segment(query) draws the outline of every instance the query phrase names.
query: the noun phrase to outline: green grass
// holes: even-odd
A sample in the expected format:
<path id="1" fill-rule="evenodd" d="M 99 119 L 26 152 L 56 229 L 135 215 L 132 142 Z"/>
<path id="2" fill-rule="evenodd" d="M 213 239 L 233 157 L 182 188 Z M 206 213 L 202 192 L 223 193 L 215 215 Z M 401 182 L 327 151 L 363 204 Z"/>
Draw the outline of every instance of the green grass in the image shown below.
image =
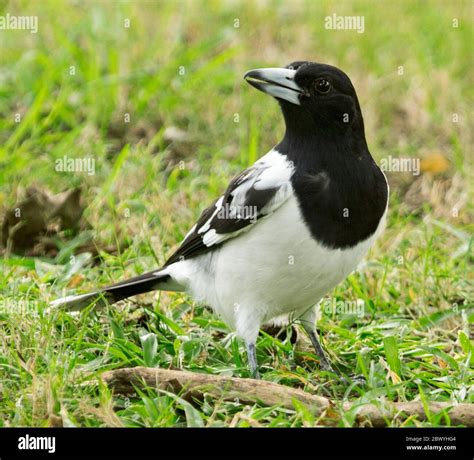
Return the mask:
<path id="1" fill-rule="evenodd" d="M 376 161 L 391 156 L 427 157 L 438 151 L 449 161 L 449 170 L 433 177 L 390 174 L 391 200 L 387 227 L 361 268 L 326 296 L 330 302 L 363 300 L 364 316 L 323 312 L 319 327 L 325 348 L 340 368 L 366 376 L 366 384 L 349 388 L 320 370 L 302 333 L 295 349 L 287 332 L 277 338 L 261 332 L 256 346 L 263 379 L 296 387 L 340 401 L 340 425 L 353 426 L 356 413 L 342 410 L 342 401 L 368 402 L 425 400 L 474 403 L 472 234 L 474 210 L 472 196 L 472 6 L 471 2 L 301 2 L 189 2 L 70 2 L 59 9 L 57 1 L 0 2 L 0 14 L 39 15 L 39 33 L 0 30 L 0 209 L 12 208 L 26 187 L 35 184 L 57 192 L 81 185 L 87 204 L 86 217 L 99 244 L 124 247 L 117 255 L 102 251 L 99 265 L 78 255 L 72 267 L 69 259 L 78 242 L 64 234 L 61 253 L 54 259 L 9 255 L 0 260 L 0 426 L 47 426 L 55 414 L 68 426 L 309 426 L 331 422 L 315 419 L 303 406 L 295 404 L 294 410 L 242 405 L 208 398 L 194 407 L 173 394 L 147 389 L 130 399 L 112 395 L 105 386 L 87 385 L 106 370 L 139 364 L 248 378 L 244 346 L 217 317 L 182 294 L 159 293 L 140 296 L 139 301 L 76 317 L 45 312 L 49 302 L 67 292 L 80 292 L 155 268 L 169 256 L 206 204 L 224 190 L 228 179 L 269 150 L 281 137 L 284 125 L 276 103 L 246 85 L 241 78 L 248 68 L 282 65 L 300 58 L 334 64 L 348 72 L 356 87 L 365 118 L 368 143 Z M 324 30 L 324 16 L 333 14 L 365 16 L 365 33 Z M 64 157 L 90 157 L 96 160 L 96 175 L 56 172 L 54 160 Z M 450 424 L 446 418 L 432 413 L 425 423 L 409 418 L 405 426 L 434 426 Z M 165 131 L 172 126 L 187 132 L 188 142 L 168 142 Z M 414 205 L 406 193 L 409 187 L 419 202 Z M 124 18 L 131 19 L 131 28 L 123 28 Z M 452 123 L 452 113 L 459 113 L 459 123 Z M 453 17 L 459 19 L 459 28 L 452 28 Z"/>

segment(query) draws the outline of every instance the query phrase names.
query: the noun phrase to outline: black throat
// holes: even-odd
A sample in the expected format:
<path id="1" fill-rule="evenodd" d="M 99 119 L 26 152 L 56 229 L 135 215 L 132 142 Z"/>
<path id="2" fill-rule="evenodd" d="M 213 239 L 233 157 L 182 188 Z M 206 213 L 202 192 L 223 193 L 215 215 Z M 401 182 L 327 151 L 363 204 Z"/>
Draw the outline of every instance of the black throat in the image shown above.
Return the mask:
<path id="1" fill-rule="evenodd" d="M 362 119 L 359 123 L 347 128 L 344 132 L 336 132 L 327 127 L 322 127 L 318 130 L 311 130 L 300 123 L 294 124 L 285 116 L 287 127 L 285 137 L 276 148 L 280 153 L 285 154 L 295 167 L 295 172 L 291 180 L 304 219 L 315 239 L 329 248 L 350 248 L 374 234 L 386 209 L 388 194 L 388 189 L 385 177 L 370 155 L 365 138 Z"/>

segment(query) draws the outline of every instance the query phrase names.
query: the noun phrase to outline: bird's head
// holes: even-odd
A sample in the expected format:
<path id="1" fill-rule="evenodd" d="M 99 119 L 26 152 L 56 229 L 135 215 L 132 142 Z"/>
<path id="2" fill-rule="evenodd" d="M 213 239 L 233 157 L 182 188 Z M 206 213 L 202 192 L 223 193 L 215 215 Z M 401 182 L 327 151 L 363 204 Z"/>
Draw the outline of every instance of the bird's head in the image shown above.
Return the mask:
<path id="1" fill-rule="evenodd" d="M 338 68 L 329 65 L 304 61 L 296 61 L 284 68 L 266 68 L 251 70 L 246 73 L 244 77 L 247 82 L 256 88 L 276 98 L 280 103 L 287 127 L 301 134 L 313 134 L 340 135 L 349 129 L 357 131 L 361 129 L 363 135 L 363 119 L 355 90 L 348 76 Z"/>

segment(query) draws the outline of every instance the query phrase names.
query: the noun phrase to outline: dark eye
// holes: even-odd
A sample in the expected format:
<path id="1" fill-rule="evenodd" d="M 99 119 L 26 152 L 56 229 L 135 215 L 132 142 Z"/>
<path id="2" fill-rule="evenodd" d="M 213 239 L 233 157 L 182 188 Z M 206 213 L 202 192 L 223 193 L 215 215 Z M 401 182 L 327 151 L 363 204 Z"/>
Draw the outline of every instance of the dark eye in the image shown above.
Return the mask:
<path id="1" fill-rule="evenodd" d="M 331 88 L 331 84 L 329 80 L 324 78 L 322 78 L 317 80 L 316 79 L 315 86 L 316 90 L 320 93 L 323 94 L 328 93 Z"/>

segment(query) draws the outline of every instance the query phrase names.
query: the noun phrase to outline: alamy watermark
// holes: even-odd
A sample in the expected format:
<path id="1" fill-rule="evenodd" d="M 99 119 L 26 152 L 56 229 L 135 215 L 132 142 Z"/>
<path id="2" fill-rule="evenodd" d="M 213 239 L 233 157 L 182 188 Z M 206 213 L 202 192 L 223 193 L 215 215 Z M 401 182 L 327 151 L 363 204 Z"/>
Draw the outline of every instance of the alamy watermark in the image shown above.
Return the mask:
<path id="1" fill-rule="evenodd" d="M 334 298 L 329 298 L 331 299 L 326 299 L 321 302 L 320 307 L 325 314 L 329 316 L 335 315 L 339 316 L 344 315 L 354 315 L 361 319 L 365 313 L 365 304 L 362 299 L 348 300 L 338 300 Z"/>
<path id="2" fill-rule="evenodd" d="M 38 31 L 38 16 L 21 16 L 11 15 L 8 13 L 4 16 L 0 16 L 0 30 L 28 30 L 32 33 L 36 34 Z"/>
<path id="3" fill-rule="evenodd" d="M 56 449 L 56 440 L 54 436 L 31 436 L 27 434 L 18 438 L 18 450 L 45 450 L 49 453 L 55 453 Z"/>
<path id="4" fill-rule="evenodd" d="M 365 29 L 365 16 L 340 16 L 336 14 L 332 14 L 331 16 L 326 16 L 324 20 L 325 25 L 325 29 L 334 30 L 354 30 L 358 33 L 364 33 Z"/>
<path id="5" fill-rule="evenodd" d="M 80 158 L 71 158 L 66 155 L 62 158 L 55 159 L 55 170 L 59 172 L 83 172 L 89 175 L 95 175 L 95 159 L 90 157 Z"/>
<path id="6" fill-rule="evenodd" d="M 395 172 L 411 172 L 414 176 L 418 176 L 420 173 L 420 158 L 395 158 L 390 155 L 386 158 L 383 158 L 380 162 L 380 164 L 382 171 Z"/>
<path id="7" fill-rule="evenodd" d="M 38 305 L 38 301 L 25 296 L 15 297 L 17 298 L 7 297 L 0 295 L 0 314 L 15 314 L 19 315 L 23 317 L 38 317 L 39 312 Z"/>
<path id="8" fill-rule="evenodd" d="M 241 206 L 230 205 L 230 206 L 226 204 L 219 209 L 217 213 L 217 218 L 225 220 L 247 220 L 253 223 L 257 221 L 258 215 L 258 210 L 257 206 L 249 206 L 245 205 Z"/>

